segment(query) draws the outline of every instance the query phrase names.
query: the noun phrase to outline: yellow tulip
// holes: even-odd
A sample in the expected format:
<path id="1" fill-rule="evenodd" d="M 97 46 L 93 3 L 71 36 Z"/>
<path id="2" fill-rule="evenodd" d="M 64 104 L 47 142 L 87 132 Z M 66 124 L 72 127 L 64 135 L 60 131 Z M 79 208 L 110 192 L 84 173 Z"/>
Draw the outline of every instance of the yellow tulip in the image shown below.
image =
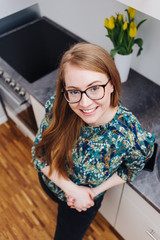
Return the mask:
<path id="1" fill-rule="evenodd" d="M 125 21 L 123 25 L 123 30 L 126 30 L 128 25 L 126 21 Z"/>
<path id="2" fill-rule="evenodd" d="M 133 8 L 129 7 L 128 9 L 128 13 L 131 19 L 133 19 L 135 16 L 136 10 Z"/>
<path id="3" fill-rule="evenodd" d="M 121 21 L 122 19 L 123 21 L 123 14 L 118 14 L 118 18 L 119 24 Z"/>
<path id="4" fill-rule="evenodd" d="M 135 37 L 137 30 L 136 24 L 133 22 L 131 22 L 129 28 L 129 35 L 131 38 Z"/>
<path id="5" fill-rule="evenodd" d="M 109 19 L 107 18 L 106 17 L 104 23 L 105 27 L 109 28 Z"/>
<path id="6" fill-rule="evenodd" d="M 112 16 L 109 21 L 108 24 L 108 28 L 111 30 L 115 28 L 115 18 Z"/>
<path id="7" fill-rule="evenodd" d="M 116 21 L 115 17 L 113 16 L 111 16 L 110 20 L 114 22 Z"/>

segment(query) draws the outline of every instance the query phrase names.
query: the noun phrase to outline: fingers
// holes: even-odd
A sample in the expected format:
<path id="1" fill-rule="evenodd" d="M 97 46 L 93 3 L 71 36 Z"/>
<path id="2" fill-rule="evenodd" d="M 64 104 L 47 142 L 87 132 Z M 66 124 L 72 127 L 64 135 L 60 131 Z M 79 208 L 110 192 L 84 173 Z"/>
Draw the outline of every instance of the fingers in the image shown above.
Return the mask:
<path id="1" fill-rule="evenodd" d="M 70 206 L 70 207 L 75 209 L 80 212 L 82 211 L 86 211 L 88 209 L 93 206 L 93 204 L 89 204 L 81 206 L 81 208 L 77 203 L 76 205 L 76 201 L 74 204 Z"/>
<path id="2" fill-rule="evenodd" d="M 68 201 L 67 204 L 69 206 L 72 208 L 77 208 L 82 210 L 85 211 L 89 208 L 93 206 L 94 204 L 94 202 L 89 204 L 83 205 L 81 207 L 77 204 L 76 203 L 75 199 L 74 201 Z"/>
<path id="3" fill-rule="evenodd" d="M 67 194 L 65 194 L 67 199 L 67 205 L 71 207 L 72 205 L 73 207 L 76 200 L 69 195 Z"/>
<path id="4" fill-rule="evenodd" d="M 91 207 L 83 207 L 83 208 L 80 208 L 81 207 L 75 206 L 74 204 L 73 205 L 70 205 L 70 208 L 72 208 L 72 209 L 76 209 L 78 212 L 86 211 L 87 209 Z M 68 204 L 68 203 L 67 203 Z M 69 206 L 69 205 L 68 205 Z"/>
<path id="5" fill-rule="evenodd" d="M 90 201 L 92 202 L 88 205 L 91 207 L 94 206 L 94 201 Z"/>
<path id="6" fill-rule="evenodd" d="M 71 195 L 67 194 L 65 194 L 65 195 L 67 199 L 67 205 L 71 208 L 73 208 L 80 212 L 82 211 L 86 211 L 89 208 L 93 206 L 94 206 L 94 200 L 93 200 L 95 195 L 93 191 L 91 191 L 93 190 L 85 187 L 80 187 L 80 191 L 82 192 L 83 197 L 82 197 L 80 193 L 79 195 L 77 198 L 73 198 Z"/>
<path id="7" fill-rule="evenodd" d="M 85 209 L 75 209 L 79 212 L 86 211 L 88 209 L 83 208 Z"/>
<path id="8" fill-rule="evenodd" d="M 73 206 L 75 203 L 75 199 L 71 199 L 73 200 L 68 200 L 67 203 L 68 206 Z"/>
<path id="9" fill-rule="evenodd" d="M 89 195 L 92 200 L 94 200 L 95 196 L 96 196 L 93 190 L 94 189 L 89 189 Z"/>
<path id="10" fill-rule="evenodd" d="M 84 209 L 73 207 L 79 212 L 86 211 L 88 209 L 86 208 L 82 208 Z"/>

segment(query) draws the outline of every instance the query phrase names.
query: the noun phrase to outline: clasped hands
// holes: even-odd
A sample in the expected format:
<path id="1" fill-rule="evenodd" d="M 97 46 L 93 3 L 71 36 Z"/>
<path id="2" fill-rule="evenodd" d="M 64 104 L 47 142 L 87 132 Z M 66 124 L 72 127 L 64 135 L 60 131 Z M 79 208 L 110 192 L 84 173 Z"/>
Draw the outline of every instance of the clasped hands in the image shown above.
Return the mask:
<path id="1" fill-rule="evenodd" d="M 86 211 L 89 208 L 93 206 L 94 206 L 94 200 L 95 196 L 99 194 L 97 187 L 91 188 L 85 186 L 81 186 L 77 185 L 70 180 L 68 179 L 66 180 L 63 176 L 59 176 L 57 171 L 54 169 L 51 176 L 48 177 L 49 170 L 49 166 L 47 166 L 41 169 L 41 171 L 53 182 L 64 191 L 66 195 L 67 201 L 68 206 L 75 209 L 80 212 L 82 211 Z"/>
<path id="2" fill-rule="evenodd" d="M 67 205 L 71 208 L 73 208 L 80 212 L 82 211 L 86 211 L 89 208 L 93 206 L 94 206 L 94 198 L 96 195 L 94 191 L 94 188 L 91 188 L 83 186 L 77 186 L 78 191 L 73 190 L 73 192 L 71 189 L 70 193 L 65 193 L 65 195 L 67 199 Z"/>

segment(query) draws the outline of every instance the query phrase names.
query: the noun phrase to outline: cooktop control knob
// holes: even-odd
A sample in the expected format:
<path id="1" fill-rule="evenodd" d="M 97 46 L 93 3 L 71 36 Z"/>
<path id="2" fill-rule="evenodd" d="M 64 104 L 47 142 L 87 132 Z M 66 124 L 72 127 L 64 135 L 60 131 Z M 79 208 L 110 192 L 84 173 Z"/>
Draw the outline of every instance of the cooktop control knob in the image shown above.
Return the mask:
<path id="1" fill-rule="evenodd" d="M 16 84 L 14 81 L 11 81 L 9 84 L 10 86 L 14 88 Z"/>
<path id="2" fill-rule="evenodd" d="M 21 88 L 20 87 L 19 85 L 16 85 L 14 89 L 16 91 L 14 92 L 19 92 Z"/>
<path id="3" fill-rule="evenodd" d="M 9 84 L 11 82 L 11 78 L 10 77 L 6 77 L 5 80 L 5 82 Z"/>
<path id="4" fill-rule="evenodd" d="M 22 88 L 19 93 L 19 94 L 21 97 L 25 96 L 25 92 Z"/>

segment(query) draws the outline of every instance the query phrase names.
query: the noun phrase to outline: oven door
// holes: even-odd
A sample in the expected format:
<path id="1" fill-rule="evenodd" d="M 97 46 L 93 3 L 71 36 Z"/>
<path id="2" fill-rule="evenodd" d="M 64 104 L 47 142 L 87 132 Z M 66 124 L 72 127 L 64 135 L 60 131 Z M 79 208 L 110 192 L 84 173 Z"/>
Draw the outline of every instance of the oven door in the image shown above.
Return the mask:
<path id="1" fill-rule="evenodd" d="M 19 119 L 28 129 L 30 131 L 35 135 L 37 131 L 37 126 L 33 111 L 31 104 L 26 100 L 22 98 L 17 96 L 14 92 L 10 91 L 0 84 L 0 89 L 1 99 L 7 115 L 9 118 L 14 119 L 15 117 Z"/>

